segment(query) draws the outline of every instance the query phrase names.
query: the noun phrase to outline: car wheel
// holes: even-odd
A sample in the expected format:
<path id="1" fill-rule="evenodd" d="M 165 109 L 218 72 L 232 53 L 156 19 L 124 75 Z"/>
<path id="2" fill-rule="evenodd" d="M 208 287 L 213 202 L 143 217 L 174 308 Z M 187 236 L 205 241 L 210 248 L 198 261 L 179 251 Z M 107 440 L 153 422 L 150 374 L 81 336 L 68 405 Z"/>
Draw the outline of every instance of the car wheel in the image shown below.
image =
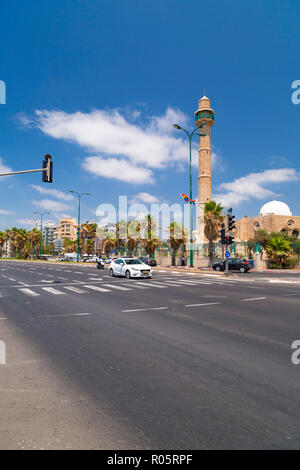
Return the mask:
<path id="1" fill-rule="evenodd" d="M 246 271 L 245 267 L 240 267 L 239 271 L 242 273 L 245 273 Z"/>
<path id="2" fill-rule="evenodd" d="M 110 277 L 114 277 L 114 273 L 112 267 L 111 269 L 110 267 L 109 272 Z"/>
<path id="3" fill-rule="evenodd" d="M 220 271 L 221 270 L 220 266 L 218 266 L 214 268 L 216 271 Z"/>
<path id="4" fill-rule="evenodd" d="M 131 275 L 129 270 L 126 270 L 125 275 L 126 278 L 129 279 L 131 278 Z"/>

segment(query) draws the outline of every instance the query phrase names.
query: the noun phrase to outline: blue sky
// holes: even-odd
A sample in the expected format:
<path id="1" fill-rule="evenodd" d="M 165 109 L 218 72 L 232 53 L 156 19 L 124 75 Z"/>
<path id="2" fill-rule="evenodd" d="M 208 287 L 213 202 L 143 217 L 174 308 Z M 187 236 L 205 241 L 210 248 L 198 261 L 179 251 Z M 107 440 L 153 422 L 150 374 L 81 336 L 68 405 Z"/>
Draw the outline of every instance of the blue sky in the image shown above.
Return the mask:
<path id="1" fill-rule="evenodd" d="M 54 184 L 42 184 L 40 174 L 0 178 L 0 229 L 14 225 L 30 227 L 34 211 L 52 210 L 52 220 L 63 215 L 76 216 L 76 202 L 69 197 L 68 190 L 89 191 L 93 194 L 83 201 L 83 219 L 96 220 L 95 210 L 100 203 L 117 204 L 119 195 L 127 195 L 129 200 L 181 203 L 180 192 L 188 193 L 188 143 L 180 132 L 172 129 L 174 120 L 190 129 L 194 126 L 193 116 L 204 89 L 216 113 L 212 136 L 214 156 L 213 175 L 213 194 L 219 194 L 226 205 L 231 205 L 237 216 L 255 216 L 263 204 L 272 198 L 272 194 L 289 204 L 293 214 L 300 215 L 299 186 L 299 140 L 300 106 L 292 103 L 292 83 L 300 78 L 299 1 L 228 1 L 136 0 L 55 0 L 39 2 L 28 0 L 1 5 L 1 28 L 0 79 L 6 83 L 6 104 L 0 104 L 0 167 L 16 170 L 39 167 L 44 153 L 51 153 L 54 161 Z M 194 197 L 197 197 L 197 168 L 195 164 L 193 171 Z"/>

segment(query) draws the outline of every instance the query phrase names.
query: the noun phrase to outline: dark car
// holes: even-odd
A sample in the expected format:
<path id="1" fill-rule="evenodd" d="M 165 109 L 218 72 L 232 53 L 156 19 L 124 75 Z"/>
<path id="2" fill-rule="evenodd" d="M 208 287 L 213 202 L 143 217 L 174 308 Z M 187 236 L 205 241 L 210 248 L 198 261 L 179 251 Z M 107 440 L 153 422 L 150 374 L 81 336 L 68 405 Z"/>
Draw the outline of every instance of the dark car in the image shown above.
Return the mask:
<path id="1" fill-rule="evenodd" d="M 228 261 L 228 269 L 234 271 L 239 271 L 242 273 L 248 272 L 251 268 L 251 266 L 249 262 L 243 259 L 237 258 L 229 258 Z M 215 262 L 213 265 L 213 269 L 216 271 L 225 271 L 225 260 L 223 261 Z"/>
<path id="2" fill-rule="evenodd" d="M 138 259 L 142 262 L 150 266 L 157 266 L 157 262 L 156 260 L 149 257 L 139 257 Z"/>

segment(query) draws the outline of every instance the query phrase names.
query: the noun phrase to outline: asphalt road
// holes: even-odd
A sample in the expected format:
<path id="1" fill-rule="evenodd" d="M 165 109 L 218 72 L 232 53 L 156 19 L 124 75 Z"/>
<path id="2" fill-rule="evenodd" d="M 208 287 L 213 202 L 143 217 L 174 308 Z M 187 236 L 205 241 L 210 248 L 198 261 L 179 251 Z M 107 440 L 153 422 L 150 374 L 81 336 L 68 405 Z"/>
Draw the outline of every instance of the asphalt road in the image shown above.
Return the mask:
<path id="1" fill-rule="evenodd" d="M 300 337 L 299 286 L 251 281 L 247 276 L 229 280 L 211 275 L 156 272 L 152 280 L 130 280 L 109 277 L 107 272 L 84 266 L 2 261 L 0 265 L 0 339 L 6 343 L 6 365 L 0 365 L 0 448 L 19 449 L 263 449 L 294 449 L 300 447 L 300 366 L 293 365 L 291 343 Z"/>

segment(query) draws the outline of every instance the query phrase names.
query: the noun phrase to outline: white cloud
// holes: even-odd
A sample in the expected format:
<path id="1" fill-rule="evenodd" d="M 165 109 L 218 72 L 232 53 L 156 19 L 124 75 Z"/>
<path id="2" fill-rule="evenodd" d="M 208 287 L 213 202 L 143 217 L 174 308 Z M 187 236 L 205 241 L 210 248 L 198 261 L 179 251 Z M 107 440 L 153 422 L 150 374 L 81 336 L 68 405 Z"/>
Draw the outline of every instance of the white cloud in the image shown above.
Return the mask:
<path id="1" fill-rule="evenodd" d="M 273 191 L 267 187 L 271 184 L 276 184 L 290 182 L 298 180 L 299 176 L 294 168 L 283 168 L 281 169 L 276 169 L 268 170 L 258 173 L 251 173 L 243 177 L 238 178 L 232 182 L 226 183 L 222 183 L 219 187 L 220 190 L 224 190 L 226 192 L 214 194 L 213 197 L 216 201 L 221 202 L 226 207 L 233 205 L 236 206 L 243 202 L 253 198 L 256 199 L 264 199 L 273 195 Z"/>
<path id="2" fill-rule="evenodd" d="M 37 220 L 33 219 L 28 219 L 24 218 L 26 219 L 17 219 L 17 222 L 22 225 L 33 227 L 38 226 L 39 224 Z"/>
<path id="3" fill-rule="evenodd" d="M 120 160 L 116 158 L 104 158 L 97 156 L 93 157 L 87 157 L 82 165 L 86 170 L 95 175 L 104 177 L 108 178 L 117 179 L 129 183 L 137 184 L 146 183 L 150 184 L 154 182 L 152 171 L 146 168 L 141 167 L 130 164 L 127 160 Z"/>
<path id="4" fill-rule="evenodd" d="M 14 212 L 8 210 L 2 209 L 0 209 L 0 214 L 4 215 L 9 214 L 13 214 Z"/>
<path id="5" fill-rule="evenodd" d="M 129 202 L 133 204 L 139 202 L 143 202 L 147 204 L 159 203 L 159 198 L 146 192 L 141 192 L 132 197 L 131 201 Z"/>
<path id="6" fill-rule="evenodd" d="M 74 196 L 71 194 L 65 193 L 62 191 L 55 189 L 50 189 L 42 187 L 43 186 L 35 185 L 31 184 L 30 187 L 42 194 L 47 194 L 56 198 L 68 201 L 70 201 L 74 200 Z"/>
<path id="7" fill-rule="evenodd" d="M 34 205 L 38 206 L 45 210 L 57 212 L 66 211 L 71 209 L 70 206 L 67 205 L 63 203 L 47 199 L 44 199 L 39 201 L 35 200 L 32 201 Z"/>
<path id="8" fill-rule="evenodd" d="M 11 168 L 4 164 L 3 160 L 0 156 L 0 173 L 11 172 L 12 170 Z"/>
<path id="9" fill-rule="evenodd" d="M 177 131 L 171 126 L 175 121 L 184 125 L 188 118 L 180 111 L 168 107 L 163 116 L 151 116 L 145 126 L 136 122 L 140 112 L 134 112 L 130 115 L 122 115 L 120 111 L 115 109 L 109 110 L 94 110 L 90 113 L 77 112 L 68 114 L 62 111 L 50 111 L 46 110 L 36 111 L 36 118 L 29 123 L 23 119 L 25 125 L 34 125 L 47 135 L 57 139 L 61 139 L 78 144 L 88 152 L 92 151 L 96 156 L 86 158 L 83 163 L 83 167 L 94 174 L 129 182 L 144 183 L 153 183 L 152 169 L 164 169 L 170 164 L 188 161 L 188 140 L 182 131 Z M 126 176 L 120 171 L 114 172 L 118 161 L 124 169 Z M 140 181 L 134 177 L 130 177 L 129 172 L 137 175 Z"/>

